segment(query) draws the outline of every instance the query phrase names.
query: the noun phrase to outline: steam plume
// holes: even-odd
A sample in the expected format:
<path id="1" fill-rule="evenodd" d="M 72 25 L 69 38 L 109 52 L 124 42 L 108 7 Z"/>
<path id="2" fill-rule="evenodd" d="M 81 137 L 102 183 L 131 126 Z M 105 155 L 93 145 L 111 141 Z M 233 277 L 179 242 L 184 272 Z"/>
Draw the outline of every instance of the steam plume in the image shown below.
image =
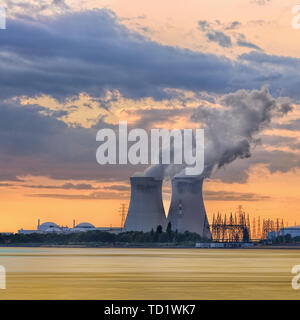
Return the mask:
<path id="1" fill-rule="evenodd" d="M 272 119 L 281 117 L 288 113 L 292 108 L 290 104 L 286 102 L 282 103 L 272 97 L 267 88 L 265 86 L 260 90 L 254 90 L 250 91 L 244 90 L 240 90 L 234 93 L 225 95 L 219 99 L 218 104 L 223 107 L 213 108 L 199 106 L 190 118 L 195 122 L 199 121 L 199 128 L 205 128 L 205 169 L 202 175 L 205 177 L 210 177 L 212 171 L 232 162 L 238 158 L 247 158 L 251 156 L 251 149 L 258 141 L 258 134 L 264 129 L 270 125 Z M 145 171 L 145 175 L 159 177 L 184 175 L 184 171 L 182 166 L 168 165 L 156 165 L 149 168 Z"/>

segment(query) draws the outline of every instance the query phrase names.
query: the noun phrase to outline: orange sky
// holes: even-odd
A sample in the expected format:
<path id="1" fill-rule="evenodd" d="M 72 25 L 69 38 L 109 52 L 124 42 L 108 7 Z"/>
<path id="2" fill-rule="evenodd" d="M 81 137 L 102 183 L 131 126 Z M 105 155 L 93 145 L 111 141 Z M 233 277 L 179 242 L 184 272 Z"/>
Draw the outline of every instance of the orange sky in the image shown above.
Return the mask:
<path id="1" fill-rule="evenodd" d="M 300 30 L 291 29 L 292 7 L 297 4 L 293 1 L 272 0 L 264 5 L 260 5 L 250 0 L 188 0 L 164 1 L 152 0 L 122 0 L 84 1 L 71 0 L 65 2 L 74 10 L 100 8 L 106 7 L 114 11 L 122 23 L 130 29 L 158 43 L 175 47 L 188 48 L 196 52 L 213 53 L 234 59 L 243 53 L 249 52 L 249 48 L 233 46 L 227 49 L 207 40 L 197 25 L 199 20 L 208 20 L 214 29 L 224 32 L 235 42 L 239 34 L 243 34 L 247 41 L 259 47 L 267 54 L 300 58 Z M 116 191 L 112 196 L 110 190 L 103 187 L 113 185 L 128 186 L 129 180 L 101 182 L 97 180 L 52 179 L 45 176 L 35 176 L 30 175 L 20 177 L 21 182 L 2 181 L 0 185 L 0 232 L 16 231 L 21 228 L 32 229 L 36 227 L 38 217 L 42 222 L 52 221 L 62 225 L 72 226 L 73 218 L 78 222 L 90 222 L 97 226 L 120 226 L 121 219 L 119 209 L 122 203 L 129 204 L 130 191 Z M 300 204 L 300 169 L 292 169 L 286 172 L 270 172 L 263 164 L 253 165 L 248 173 L 249 177 L 246 183 L 228 183 L 213 179 L 204 183 L 204 189 L 210 191 L 221 191 L 259 195 L 264 198 L 251 201 L 215 201 L 205 197 L 205 203 L 209 220 L 215 212 L 234 212 L 238 205 L 242 205 L 247 213 L 264 218 L 283 218 L 292 225 L 296 222 L 300 224 L 299 212 Z M 19 97 L 24 108 L 29 104 L 35 104 L 47 111 L 69 110 L 75 105 L 77 109 L 59 119 L 71 127 L 75 125 L 90 129 L 102 116 L 110 125 L 125 119 L 132 125 L 142 119 L 147 110 L 161 110 L 165 111 L 182 108 L 180 100 L 155 100 L 150 97 L 137 99 L 125 97 L 118 90 L 112 91 L 107 90 L 105 98 L 109 102 L 112 96 L 116 97 L 109 110 L 103 109 L 85 92 L 61 101 L 47 94 Z M 190 111 L 200 103 L 207 103 L 196 96 L 189 103 L 189 111 L 157 123 L 157 127 L 172 128 L 188 128 L 196 126 L 189 119 Z M 296 138 L 300 144 L 300 130 L 265 130 L 264 134 Z M 43 188 L 43 186 L 59 186 L 67 183 L 76 184 L 90 184 L 94 189 L 83 189 Z M 294 102 L 294 110 L 284 121 L 298 119 L 300 115 L 300 106 Z M 274 147 L 276 150 L 291 151 L 300 158 L 300 150 L 291 150 L 288 144 Z M 226 26 L 237 20 L 241 23 L 237 29 L 227 31 Z M 98 193 L 107 194 L 108 199 L 101 199 Z M 186 97 L 194 94 L 184 90 Z M 62 194 L 71 196 L 70 198 L 57 196 Z M 94 198 L 90 195 L 94 193 L 98 195 Z M 167 211 L 168 203 L 166 199 L 165 204 Z M 84 107 L 88 102 L 89 108 Z M 265 145 L 264 148 L 273 148 Z M 41 186 L 37 188 L 29 186 Z"/>

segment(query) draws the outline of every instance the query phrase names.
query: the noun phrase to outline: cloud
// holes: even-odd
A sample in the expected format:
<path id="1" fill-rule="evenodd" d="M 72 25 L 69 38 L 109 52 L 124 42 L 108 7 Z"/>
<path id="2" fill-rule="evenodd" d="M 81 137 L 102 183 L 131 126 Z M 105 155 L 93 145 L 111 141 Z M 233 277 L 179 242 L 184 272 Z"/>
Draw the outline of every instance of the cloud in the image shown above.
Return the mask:
<path id="1" fill-rule="evenodd" d="M 6 183 L 0 183 L 0 187 L 14 187 L 14 184 Z"/>
<path id="2" fill-rule="evenodd" d="M 296 119 L 294 119 L 287 122 L 288 123 L 278 124 L 274 124 L 273 127 L 277 129 L 280 129 L 294 131 L 300 131 L 300 118 Z"/>
<path id="3" fill-rule="evenodd" d="M 31 194 L 26 196 L 32 197 L 57 199 L 72 200 L 97 200 L 116 199 L 129 200 L 130 196 L 130 193 L 114 192 L 96 192 L 85 195 L 63 194 Z M 206 201 L 252 201 L 262 201 L 267 200 L 271 197 L 268 196 L 255 194 L 256 193 L 245 193 L 222 191 L 204 191 L 204 197 Z"/>
<path id="4" fill-rule="evenodd" d="M 250 2 L 261 6 L 265 5 L 271 2 L 271 0 L 251 0 Z"/>
<path id="5" fill-rule="evenodd" d="M 200 30 L 204 32 L 206 37 L 209 41 L 218 43 L 218 45 L 224 48 L 230 48 L 234 46 L 243 47 L 256 50 L 261 50 L 261 48 L 254 44 L 246 40 L 246 38 L 242 33 L 237 34 L 230 32 L 229 35 L 227 31 L 231 31 L 235 29 L 241 25 L 241 23 L 237 21 L 233 21 L 230 25 L 223 24 L 219 21 L 212 25 L 212 24 L 205 20 L 201 20 L 197 22 Z M 235 44 L 232 39 L 237 37 Z M 222 29 L 225 31 L 216 30 L 216 28 Z"/>
<path id="6" fill-rule="evenodd" d="M 240 90 L 234 93 L 225 95 L 220 99 L 219 104 L 224 108 L 215 109 L 204 107 L 200 107 L 193 113 L 192 118 L 195 122 L 199 121 L 205 129 L 205 137 L 206 141 L 205 152 L 205 175 L 209 176 L 215 168 L 220 168 L 225 165 L 230 163 L 239 158 L 244 159 L 251 157 L 251 152 L 253 147 L 257 142 L 257 135 L 264 129 L 270 126 L 273 119 L 284 116 L 293 108 L 288 104 L 284 103 L 282 104 L 274 99 L 266 88 L 262 88 L 262 90 L 254 90 L 252 91 Z"/>
<path id="7" fill-rule="evenodd" d="M 221 47 L 223 47 L 227 48 L 232 47 L 232 44 L 230 36 L 227 36 L 224 32 L 218 31 L 210 31 L 206 33 L 206 36 L 210 41 L 218 43 Z"/>
<path id="8" fill-rule="evenodd" d="M 104 127 L 109 128 L 115 128 L 114 126 L 98 121 L 97 129 L 93 128 L 70 127 L 62 121 L 57 119 L 52 115 L 46 115 L 41 113 L 41 108 L 31 105 L 21 106 L 16 102 L 12 102 L 8 103 L 0 102 L 0 151 L 1 155 L 0 160 L 1 171 L 0 178 L 3 181 L 21 181 L 22 177 L 29 175 L 38 176 L 44 176 L 61 180 L 96 180 L 101 181 L 126 180 L 139 167 L 131 166 L 118 166 L 112 165 L 100 166 L 96 161 L 96 150 L 99 144 L 96 140 L 96 130 Z M 64 185 L 64 187 L 77 187 L 74 185 Z"/>
<path id="9" fill-rule="evenodd" d="M 96 192 L 85 195 L 65 194 L 33 194 L 25 195 L 29 197 L 48 198 L 56 199 L 73 200 L 107 200 L 112 199 L 125 200 L 129 200 L 129 194 L 125 193 L 117 192 Z"/>
<path id="10" fill-rule="evenodd" d="M 200 20 L 199 22 L 198 20 L 198 25 L 201 31 L 205 32 L 205 35 L 206 37 L 209 41 L 218 43 L 220 46 L 225 48 L 232 47 L 231 37 L 225 34 L 224 32 L 215 30 L 211 27 L 211 23 L 205 20 Z M 231 26 L 233 26 L 232 23 Z"/>
<path id="11" fill-rule="evenodd" d="M 110 165 L 100 166 L 96 161 L 96 150 L 99 145 L 95 140 L 97 130 L 104 127 L 117 130 L 116 126 L 105 123 L 99 120 L 97 125 L 91 128 L 71 127 L 58 118 L 53 114 L 42 114 L 43 109 L 35 105 L 20 106 L 16 100 L 10 102 L 0 102 L 0 150 L 1 156 L 0 161 L 1 171 L 0 180 L 5 182 L 14 181 L 20 181 L 28 175 L 37 176 L 44 176 L 59 180 L 81 180 L 114 182 L 126 181 L 135 171 L 143 171 L 148 165 Z M 229 126 L 230 129 L 240 130 L 238 136 L 249 129 L 248 123 L 252 118 L 255 123 L 259 122 L 253 115 L 268 119 L 268 113 L 258 113 L 263 109 L 251 110 L 249 100 L 257 101 L 253 104 L 256 108 L 265 101 L 272 106 L 277 102 L 266 93 L 254 94 L 237 92 L 233 94 L 221 97 L 210 106 L 200 105 L 192 108 L 173 105 L 164 109 L 138 110 L 134 113 L 141 118 L 134 124 L 141 128 L 150 129 L 156 124 L 167 120 L 176 121 L 177 117 L 189 117 L 195 113 L 193 123 L 207 122 L 208 113 L 214 110 L 213 106 L 222 100 L 235 106 L 236 110 L 232 115 L 232 119 L 222 116 L 224 127 L 219 129 L 220 135 L 228 131 L 228 122 L 236 120 L 237 124 Z M 271 163 L 275 161 L 274 156 L 270 151 L 266 151 L 256 148 L 253 152 L 251 161 L 244 159 L 241 164 L 237 159 L 232 166 L 226 165 L 226 169 L 212 176 L 229 183 L 236 181 L 244 183 L 247 179 L 249 168 L 258 163 L 263 163 L 272 170 L 288 171 L 299 166 L 299 156 L 284 152 L 275 156 L 281 160 L 271 168 Z M 76 189 L 89 190 L 92 185 L 72 184 L 56 185 L 56 189 Z M 116 184 L 106 189 L 113 191 L 126 191 L 127 186 Z M 298 123 L 288 122 L 290 129 L 296 128 Z M 276 144 L 276 139 L 271 140 L 267 137 L 266 143 Z M 249 112 L 245 122 L 240 116 L 246 112 Z M 296 151 L 297 141 L 291 141 Z M 276 108 L 282 113 L 280 104 Z M 53 186 L 44 186 L 50 190 Z M 195 104 L 197 98 L 190 103 Z M 234 144 L 229 139 L 229 145 Z M 266 101 L 261 98 L 266 96 Z M 225 109 L 232 108 L 228 105 Z M 264 135 L 261 142 L 264 143 Z"/>
<path id="12" fill-rule="evenodd" d="M 289 88 L 297 87 L 299 75 L 292 77 L 284 70 L 280 70 L 289 81 L 281 81 L 281 78 L 265 77 L 274 74 L 274 68 L 266 65 L 262 68 L 256 61 L 250 60 L 243 56 L 235 60 L 212 54 L 206 54 L 176 47 L 166 46 L 147 39 L 136 32 L 131 31 L 121 24 L 117 16 L 111 11 L 103 9 L 39 18 L 32 20 L 7 19 L 8 29 L 0 34 L 0 68 L 1 72 L 0 85 L 0 99 L 21 96 L 33 97 L 45 94 L 60 100 L 73 97 L 85 92 L 94 98 L 104 95 L 107 90 L 119 90 L 124 96 L 133 98 L 150 97 L 158 100 L 168 97 L 165 88 L 173 88 L 222 94 L 244 88 L 248 89 L 259 88 L 265 83 L 269 84 L 272 94 L 279 87 L 296 96 L 300 96 L 298 89 L 290 92 Z M 199 27 L 206 31 L 208 37 L 222 46 L 229 47 L 234 44 L 228 35 L 221 30 L 216 30 L 207 22 L 200 22 Z M 241 45 L 256 48 L 245 40 Z"/>
<path id="13" fill-rule="evenodd" d="M 234 21 L 227 27 L 225 28 L 228 30 L 232 30 L 237 28 L 242 25 L 241 24 L 239 21 Z"/>
<path id="14" fill-rule="evenodd" d="M 211 178 L 215 179 L 220 180 L 225 183 L 241 183 L 243 184 L 247 182 L 251 169 L 259 165 L 263 165 L 270 173 L 274 173 L 278 172 L 285 173 L 300 168 L 300 158 L 299 154 L 293 152 L 289 152 L 280 150 L 264 150 L 261 146 L 257 146 L 253 152 L 251 158 L 243 159 L 238 159 L 233 163 L 227 165 L 220 169 L 216 171 L 212 174 Z"/>
<path id="15" fill-rule="evenodd" d="M 22 187 L 36 189 L 60 189 L 71 190 L 69 189 L 78 190 L 94 190 L 99 188 L 95 188 L 90 184 L 83 184 L 85 183 L 80 184 L 66 183 L 62 185 L 22 185 Z"/>
<path id="16" fill-rule="evenodd" d="M 264 145 L 268 145 L 276 147 L 289 146 L 296 144 L 299 140 L 297 138 L 293 137 L 284 136 L 274 135 L 270 135 L 264 134 L 259 136 L 261 141 Z"/>
<path id="17" fill-rule="evenodd" d="M 26 20 L 8 19 L 8 28 L 0 36 L 1 45 L 0 50 L 0 68 L 1 72 L 0 87 L 0 98 L 8 98 L 18 96 L 32 97 L 43 94 L 51 96 L 60 100 L 78 95 L 83 92 L 97 98 L 109 90 L 117 89 L 127 97 L 137 98 L 150 96 L 158 100 L 166 96 L 165 88 L 175 88 L 196 91 L 205 91 L 219 93 L 231 92 L 243 88 L 259 88 L 263 82 L 256 80 L 265 74 L 265 70 L 240 60 L 233 61 L 224 57 L 211 54 L 206 54 L 176 47 L 166 46 L 147 39 L 139 34 L 128 29 L 120 23 L 117 16 L 112 12 L 104 9 L 41 18 L 33 21 Z M 223 46 L 230 46 L 231 41 L 227 35 L 217 30 L 208 30 L 208 37 Z"/>
<path id="18" fill-rule="evenodd" d="M 124 185 L 113 185 L 109 186 L 106 186 L 102 188 L 106 190 L 122 191 L 129 191 L 130 189 L 131 188 L 127 185 L 128 186 Z"/>
<path id="19" fill-rule="evenodd" d="M 198 20 L 198 25 L 202 31 L 208 31 L 210 28 L 210 23 L 208 21 L 204 20 L 200 20 L 199 22 Z"/>
<path id="20" fill-rule="evenodd" d="M 62 14 L 67 12 L 71 10 L 70 6 L 63 0 L 28 0 L 25 2 L 21 0 L 6 0 L 5 5 L 7 9 L 8 14 L 15 17 L 22 18 L 31 17 L 29 18 L 34 19 L 41 15 L 58 14 Z"/>
<path id="21" fill-rule="evenodd" d="M 238 192 L 218 191 L 212 191 L 206 190 L 208 191 L 204 191 L 204 197 L 206 201 L 243 201 L 247 202 L 258 201 L 262 201 L 270 199 L 270 197 L 265 195 L 261 195 L 253 193 L 242 193 Z"/>
<path id="22" fill-rule="evenodd" d="M 258 66 L 263 72 L 263 76 L 259 74 L 255 81 L 262 81 L 266 83 L 270 83 L 270 87 L 273 93 L 277 95 L 287 96 L 292 98 L 296 100 L 300 99 L 299 83 L 300 63 L 300 59 L 291 57 L 272 55 L 257 51 L 252 51 L 252 52 L 243 54 L 239 56 L 239 60 L 244 60 L 251 64 L 253 67 Z"/>
<path id="23" fill-rule="evenodd" d="M 2 172 L 0 175 L 0 181 L 11 181 L 18 182 L 23 181 L 23 180 L 16 176 L 17 175 L 13 172 L 5 172 L 7 173 Z M 4 158 L 3 161 L 8 160 L 4 155 L 1 156 Z M 2 171 L 4 171 L 3 169 Z"/>
<path id="24" fill-rule="evenodd" d="M 257 73 L 247 66 L 242 64 L 233 65 L 230 60 L 210 54 L 204 54 L 183 49 L 162 45 L 149 40 L 136 33 L 129 30 L 119 22 L 115 14 L 107 10 L 94 10 L 94 11 L 69 14 L 32 21 L 17 20 L 7 19 L 8 29 L 0 35 L 1 46 L 0 50 L 1 88 L 0 96 L 7 98 L 14 96 L 31 96 L 46 94 L 59 98 L 77 95 L 81 92 L 86 92 L 93 96 L 97 96 L 109 89 L 119 89 L 123 94 L 134 97 L 152 96 L 158 99 L 165 95 L 164 88 L 169 87 L 185 88 L 191 90 L 222 91 L 230 89 L 232 80 L 236 77 L 240 79 L 237 83 L 247 79 Z"/>
<path id="25" fill-rule="evenodd" d="M 246 38 L 243 34 L 239 34 L 238 37 L 236 44 L 236 45 L 240 47 L 244 47 L 256 50 L 260 50 L 262 49 L 258 46 L 246 40 Z"/>

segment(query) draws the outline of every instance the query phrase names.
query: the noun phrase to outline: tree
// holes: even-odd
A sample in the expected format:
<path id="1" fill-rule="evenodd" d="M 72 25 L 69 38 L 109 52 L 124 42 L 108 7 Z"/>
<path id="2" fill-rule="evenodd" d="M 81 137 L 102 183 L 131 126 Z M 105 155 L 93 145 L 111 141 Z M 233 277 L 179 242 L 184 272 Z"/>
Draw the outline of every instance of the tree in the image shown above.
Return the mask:
<path id="1" fill-rule="evenodd" d="M 170 221 L 167 226 L 166 231 L 169 235 L 170 234 L 172 230 L 172 226 Z"/>
<path id="2" fill-rule="evenodd" d="M 247 228 L 244 228 L 243 233 L 243 242 L 249 242 L 249 233 Z"/>
<path id="3" fill-rule="evenodd" d="M 290 234 L 286 234 L 285 237 L 285 242 L 290 243 L 288 242 L 293 242 L 291 241 L 292 239 L 292 238 Z"/>
<path id="4" fill-rule="evenodd" d="M 156 231 L 157 234 L 161 234 L 163 232 L 162 227 L 161 225 L 158 225 Z"/>

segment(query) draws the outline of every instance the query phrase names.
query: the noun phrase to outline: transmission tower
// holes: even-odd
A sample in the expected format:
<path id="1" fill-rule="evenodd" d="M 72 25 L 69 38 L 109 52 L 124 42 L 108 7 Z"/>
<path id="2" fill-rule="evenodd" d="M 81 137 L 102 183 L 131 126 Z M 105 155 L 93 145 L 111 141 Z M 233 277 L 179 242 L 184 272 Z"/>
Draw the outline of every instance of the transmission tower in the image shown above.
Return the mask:
<path id="1" fill-rule="evenodd" d="M 121 218 L 121 229 L 125 228 L 124 227 L 126 212 L 126 204 L 122 203 L 120 207 L 119 211 Z"/>
<path id="2" fill-rule="evenodd" d="M 257 235 L 256 237 L 256 224 L 255 217 L 253 217 L 253 222 L 252 235 L 252 239 L 256 239 Z"/>
<path id="3" fill-rule="evenodd" d="M 257 238 L 260 239 L 261 237 L 261 231 L 260 220 L 260 216 L 258 216 L 257 227 Z"/>

